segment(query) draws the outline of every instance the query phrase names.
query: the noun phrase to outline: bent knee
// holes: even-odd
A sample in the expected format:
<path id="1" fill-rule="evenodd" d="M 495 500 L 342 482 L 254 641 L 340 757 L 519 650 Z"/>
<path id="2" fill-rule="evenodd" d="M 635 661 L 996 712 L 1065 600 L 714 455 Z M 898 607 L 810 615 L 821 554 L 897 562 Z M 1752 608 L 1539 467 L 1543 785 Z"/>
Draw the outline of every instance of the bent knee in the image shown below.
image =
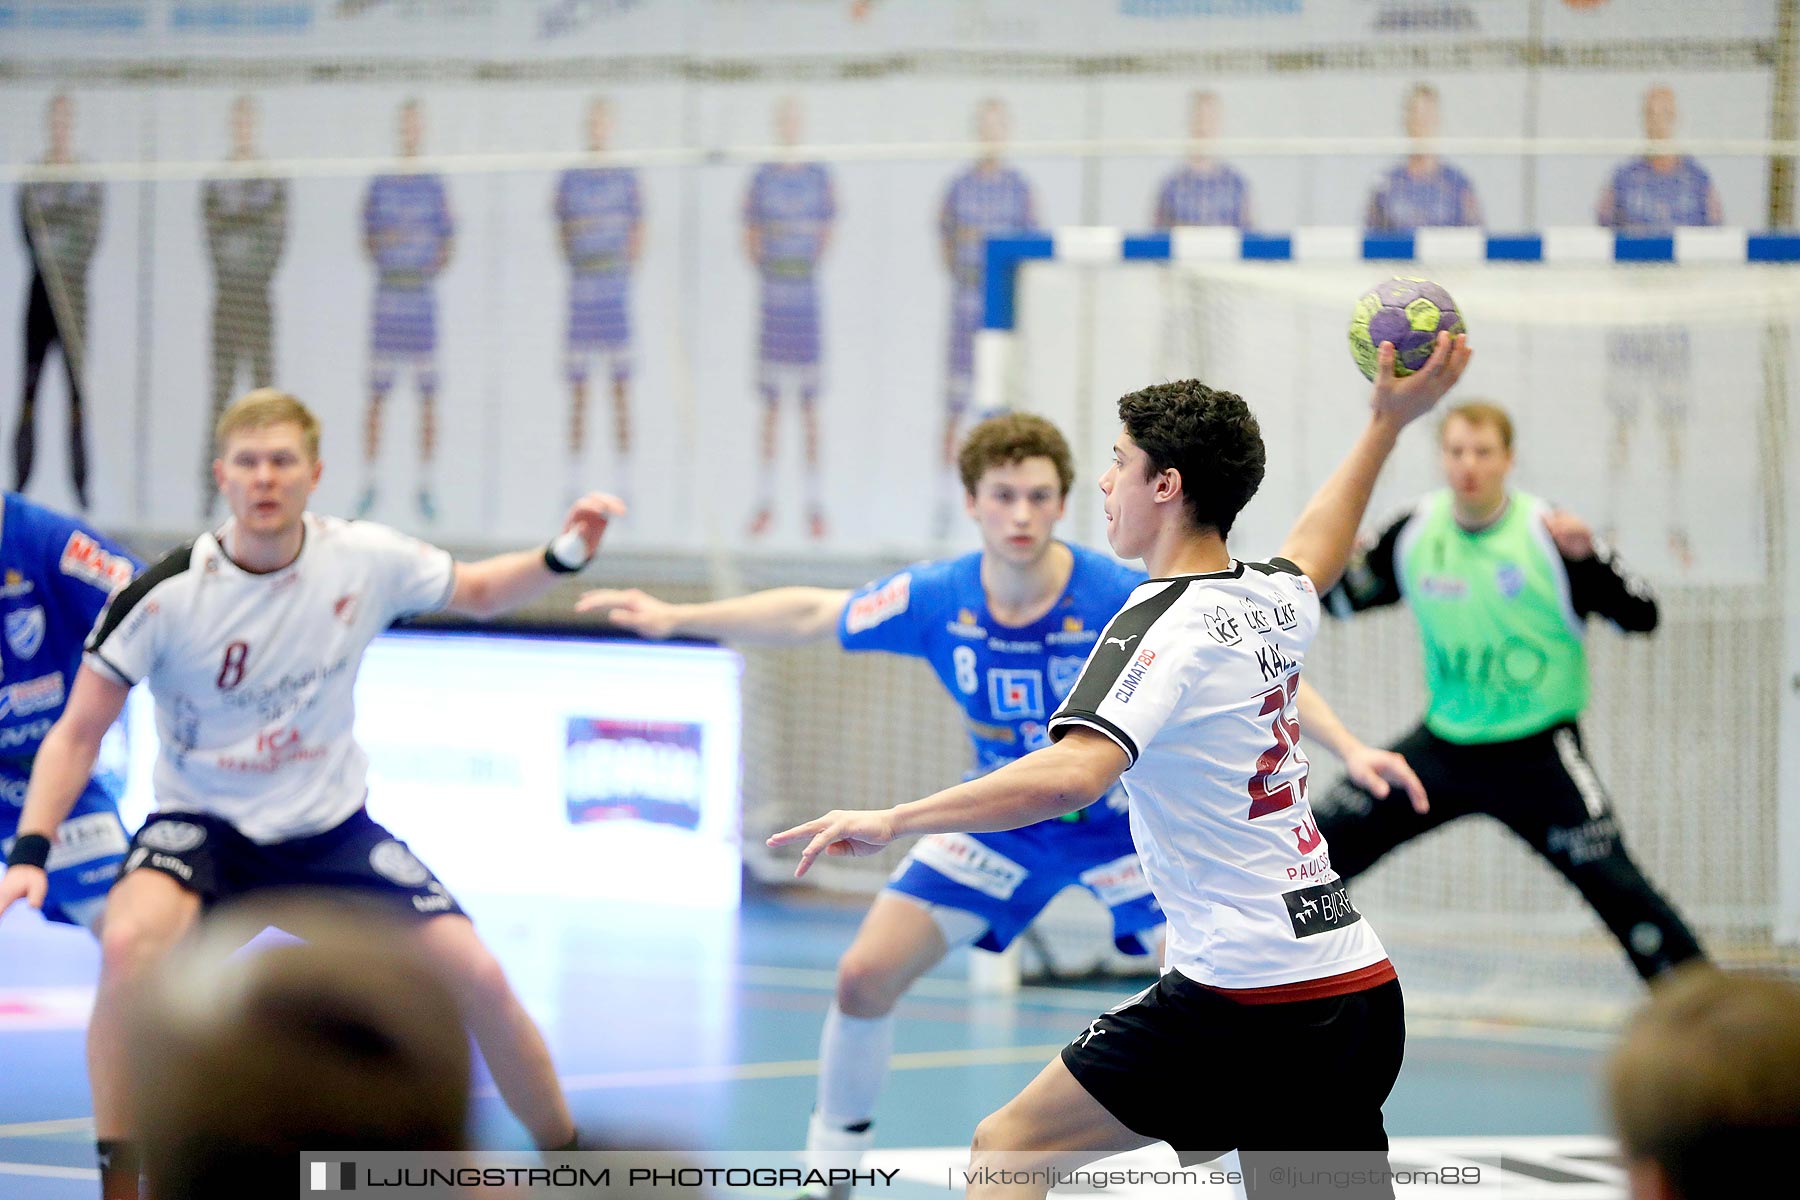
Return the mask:
<path id="1" fill-rule="evenodd" d="M 852 951 L 839 962 L 836 983 L 836 1000 L 839 1008 L 845 1015 L 862 1018 L 872 1018 L 884 1016 L 891 1011 L 908 982 L 894 965 L 875 958 L 861 956 Z"/>

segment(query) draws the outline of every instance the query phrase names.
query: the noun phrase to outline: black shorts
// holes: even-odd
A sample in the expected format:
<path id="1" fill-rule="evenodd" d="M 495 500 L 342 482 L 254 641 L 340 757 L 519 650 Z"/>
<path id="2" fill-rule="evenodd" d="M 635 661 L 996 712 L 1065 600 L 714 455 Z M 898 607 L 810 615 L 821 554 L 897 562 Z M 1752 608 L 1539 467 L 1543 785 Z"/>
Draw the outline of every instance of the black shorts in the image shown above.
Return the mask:
<path id="1" fill-rule="evenodd" d="M 252 842 L 227 821 L 214 816 L 186 813 L 153 813 L 133 839 L 120 878 L 136 870 L 155 870 L 170 876 L 209 906 L 253 892 L 290 888 L 334 889 L 369 895 L 421 916 L 465 915 L 460 905 L 425 865 L 362 808 L 342 823 L 318 834 L 267 844 Z"/>
<path id="2" fill-rule="evenodd" d="M 1387 1143 L 1381 1109 L 1397 1077 L 1405 1046 L 1403 1000 L 1398 980 L 1344 995 L 1274 1004 L 1243 1004 L 1171 970 L 1150 988 L 1097 1018 L 1060 1053 L 1064 1065 L 1097 1102 L 1131 1131 L 1172 1145 L 1185 1163 L 1203 1162 L 1237 1148 L 1248 1172 L 1255 1151 L 1372 1154 L 1384 1166 Z"/>

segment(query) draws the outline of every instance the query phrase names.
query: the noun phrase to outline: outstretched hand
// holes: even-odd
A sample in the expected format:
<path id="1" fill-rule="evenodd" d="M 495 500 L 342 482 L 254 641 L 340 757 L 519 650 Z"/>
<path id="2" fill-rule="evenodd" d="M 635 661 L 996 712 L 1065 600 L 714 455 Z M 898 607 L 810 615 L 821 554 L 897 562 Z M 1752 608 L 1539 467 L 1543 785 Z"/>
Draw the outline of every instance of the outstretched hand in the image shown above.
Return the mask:
<path id="1" fill-rule="evenodd" d="M 896 835 L 893 825 L 892 810 L 862 811 L 834 811 L 824 816 L 776 834 L 767 839 L 767 845 L 773 848 L 809 838 L 794 873 L 796 878 L 802 877 L 819 855 L 857 857 L 872 855 L 891 843 Z"/>
<path id="2" fill-rule="evenodd" d="M 659 640 L 672 636 L 677 630 L 677 606 L 638 589 L 601 589 L 588 590 L 576 602 L 575 609 L 579 612 L 598 612 L 614 625 L 631 631 L 644 638 Z"/>
<path id="3" fill-rule="evenodd" d="M 1454 385 L 1467 367 L 1472 354 L 1466 335 L 1440 332 L 1428 361 L 1417 370 L 1403 377 L 1396 377 L 1393 370 L 1396 352 L 1392 342 L 1381 342 L 1377 358 L 1377 370 L 1371 400 L 1371 408 L 1376 416 L 1386 416 L 1404 425 L 1429 411 Z"/>

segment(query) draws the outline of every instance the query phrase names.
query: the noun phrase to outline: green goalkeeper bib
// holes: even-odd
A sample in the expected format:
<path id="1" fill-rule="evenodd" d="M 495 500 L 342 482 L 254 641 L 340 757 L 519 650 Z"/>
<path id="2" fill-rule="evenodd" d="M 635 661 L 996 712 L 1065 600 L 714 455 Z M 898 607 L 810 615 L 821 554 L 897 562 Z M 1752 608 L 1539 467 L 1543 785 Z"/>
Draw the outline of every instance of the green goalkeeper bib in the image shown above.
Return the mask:
<path id="1" fill-rule="evenodd" d="M 1396 575 L 1420 628 L 1430 700 L 1425 725 L 1436 736 L 1461 744 L 1513 740 L 1578 717 L 1587 702 L 1588 684 L 1582 621 L 1572 607 L 1570 585 L 1563 561 L 1542 519 L 1548 507 L 1534 497 L 1513 492 L 1507 511 L 1492 525 L 1480 531 L 1465 531 L 1455 520 L 1451 493 L 1447 490 L 1425 497 L 1395 546 Z"/>

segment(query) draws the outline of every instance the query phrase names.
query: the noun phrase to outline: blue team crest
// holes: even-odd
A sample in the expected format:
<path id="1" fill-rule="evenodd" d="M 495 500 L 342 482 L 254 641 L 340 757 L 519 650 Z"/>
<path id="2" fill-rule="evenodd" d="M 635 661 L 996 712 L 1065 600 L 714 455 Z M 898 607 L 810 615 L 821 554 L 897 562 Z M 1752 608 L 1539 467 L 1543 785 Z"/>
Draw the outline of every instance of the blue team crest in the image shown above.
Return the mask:
<path id="1" fill-rule="evenodd" d="M 1513 563 L 1502 563 L 1496 570 L 1496 584 L 1501 594 L 1508 599 L 1516 599 L 1525 587 L 1525 576 L 1521 567 Z"/>
<path id="2" fill-rule="evenodd" d="M 1009 669 L 989 669 L 988 674 L 988 691 L 991 710 L 995 719 L 1043 718 L 1045 714 L 1043 696 L 1043 680 L 1040 672 L 1033 670 Z"/>
<path id="3" fill-rule="evenodd" d="M 15 654 L 22 659 L 32 658 L 42 646 L 46 630 L 46 613 L 41 605 L 34 605 L 7 612 L 4 618 L 4 630 L 6 641 Z"/>
<path id="4" fill-rule="evenodd" d="M 1059 700 L 1067 695 L 1077 681 L 1086 662 L 1085 656 L 1051 656 L 1048 661 L 1050 681 L 1053 692 Z"/>

